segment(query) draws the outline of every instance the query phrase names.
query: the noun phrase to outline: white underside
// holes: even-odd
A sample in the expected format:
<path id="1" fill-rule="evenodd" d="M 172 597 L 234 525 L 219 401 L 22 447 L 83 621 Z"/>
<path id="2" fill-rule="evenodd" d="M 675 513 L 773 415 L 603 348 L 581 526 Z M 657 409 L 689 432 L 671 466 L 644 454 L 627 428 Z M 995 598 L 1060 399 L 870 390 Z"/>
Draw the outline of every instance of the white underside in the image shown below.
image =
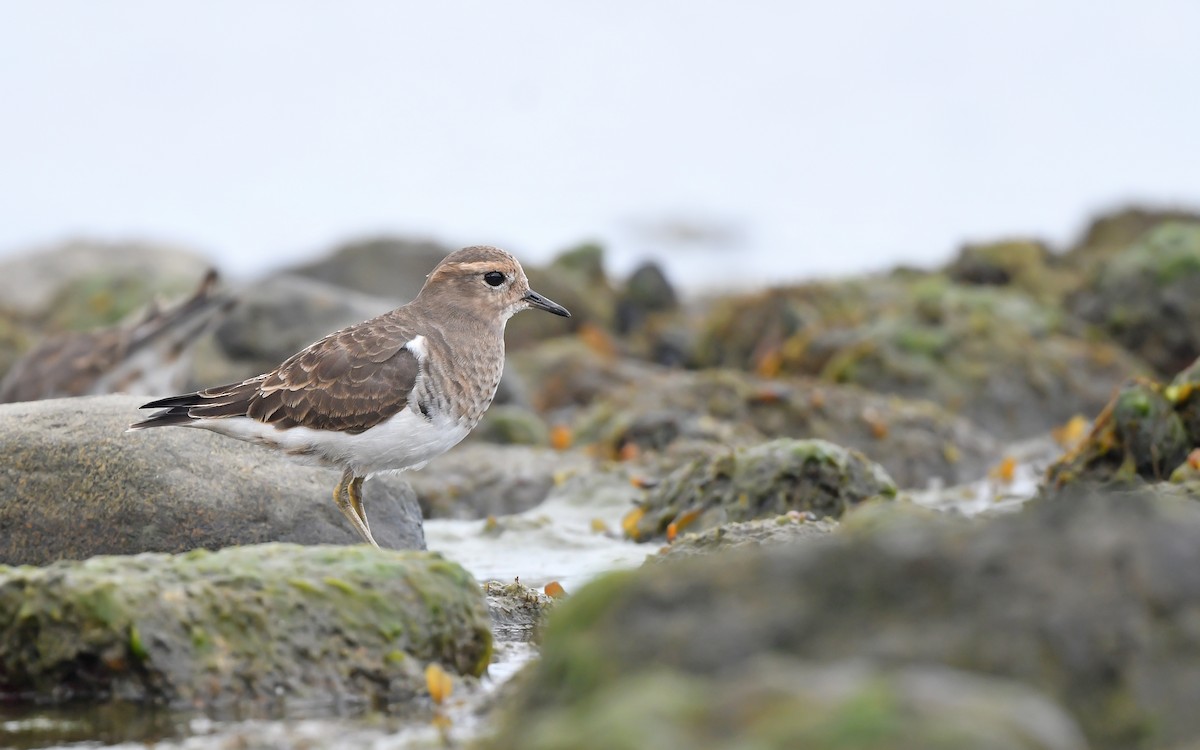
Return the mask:
<path id="1" fill-rule="evenodd" d="M 353 434 L 298 427 L 282 429 L 245 417 L 196 420 L 190 426 L 207 429 L 234 438 L 276 447 L 302 462 L 350 469 L 358 476 L 422 467 L 429 460 L 445 452 L 465 438 L 471 429 L 443 415 L 434 414 L 431 420 L 407 407 L 387 420 L 359 434 Z"/>

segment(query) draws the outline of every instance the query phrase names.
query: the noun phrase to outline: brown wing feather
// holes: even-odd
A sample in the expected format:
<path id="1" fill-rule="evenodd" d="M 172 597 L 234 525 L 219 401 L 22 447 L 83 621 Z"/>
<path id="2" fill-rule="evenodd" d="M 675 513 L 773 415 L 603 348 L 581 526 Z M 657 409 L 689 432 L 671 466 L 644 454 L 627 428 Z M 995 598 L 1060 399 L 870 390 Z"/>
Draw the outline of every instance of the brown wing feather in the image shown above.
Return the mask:
<path id="1" fill-rule="evenodd" d="M 419 371 L 419 364 L 414 353 L 404 347 L 413 336 L 388 319 L 375 319 L 330 335 L 290 358 L 272 372 L 246 382 L 199 391 L 197 402 L 187 410 L 192 418 L 239 416 L 244 415 L 281 428 L 294 426 L 359 433 L 382 422 L 405 408 Z"/>

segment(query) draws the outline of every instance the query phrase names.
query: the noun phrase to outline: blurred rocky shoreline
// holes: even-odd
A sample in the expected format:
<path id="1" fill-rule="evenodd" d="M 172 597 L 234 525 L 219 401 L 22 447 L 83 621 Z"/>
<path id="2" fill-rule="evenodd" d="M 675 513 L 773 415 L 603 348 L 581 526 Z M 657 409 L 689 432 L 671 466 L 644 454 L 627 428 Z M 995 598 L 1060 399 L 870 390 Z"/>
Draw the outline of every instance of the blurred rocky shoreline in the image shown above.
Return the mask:
<path id="1" fill-rule="evenodd" d="M 468 441 L 418 472 L 370 480 L 371 515 L 384 552 L 367 554 L 330 504 L 323 473 L 196 429 L 124 434 L 143 393 L 0 404 L 0 704 L 133 703 L 207 711 L 254 704 L 268 717 L 314 715 L 347 707 L 426 725 L 445 715 L 427 664 L 452 673 L 482 726 L 472 731 L 484 747 L 1200 748 L 1200 449 L 1200 214 L 1133 208 L 1098 217 L 1074 246 L 1062 249 L 1020 239 L 966 246 L 943 269 L 887 269 L 873 275 L 698 297 L 681 293 L 653 262 L 618 280 L 606 274 L 603 248 L 583 244 L 528 272 L 533 287 L 573 311 L 572 319 L 519 315 L 508 324 L 508 361 L 497 402 Z M 383 237 L 341 246 L 325 258 L 225 288 L 236 303 L 196 344 L 185 388 L 251 378 L 323 335 L 410 301 L 449 246 Z M 0 262 L 0 376 L 46 335 L 120 325 L 157 297 L 186 296 L 209 269 L 206 259 L 179 249 L 79 242 Z M 604 497 L 626 503 L 619 522 L 590 530 L 623 545 L 643 544 L 650 564 L 604 575 L 561 600 L 511 580 L 481 586 L 466 565 L 427 550 L 422 519 L 467 519 L 494 536 L 550 500 L 585 506 Z M 492 655 L 531 641 L 542 655 L 495 695 L 477 687 Z M 245 729 L 238 747 L 335 746 L 337 723 L 326 737 Z M 379 748 L 393 730 L 355 724 Z M 40 739 L 15 733 L 11 742 L 34 748 Z"/>

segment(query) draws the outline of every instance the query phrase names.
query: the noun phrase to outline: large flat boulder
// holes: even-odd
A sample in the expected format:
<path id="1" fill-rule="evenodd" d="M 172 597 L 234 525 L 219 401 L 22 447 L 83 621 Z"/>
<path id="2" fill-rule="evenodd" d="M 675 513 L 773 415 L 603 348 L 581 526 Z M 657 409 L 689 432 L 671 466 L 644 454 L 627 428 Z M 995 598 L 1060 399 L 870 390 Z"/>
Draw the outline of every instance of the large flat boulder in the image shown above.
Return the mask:
<path id="1" fill-rule="evenodd" d="M 126 433 L 145 398 L 134 396 L 105 396 L 0 405 L 0 564 L 44 564 L 61 559 L 83 559 L 94 555 L 172 552 L 274 541 L 304 544 L 352 544 L 360 541 L 331 499 L 339 475 L 335 470 L 299 465 L 264 448 L 200 430 L 172 427 Z M 368 480 L 364 499 L 374 535 L 381 546 L 393 548 L 424 548 L 424 537 L 417 499 L 400 476 Z"/>

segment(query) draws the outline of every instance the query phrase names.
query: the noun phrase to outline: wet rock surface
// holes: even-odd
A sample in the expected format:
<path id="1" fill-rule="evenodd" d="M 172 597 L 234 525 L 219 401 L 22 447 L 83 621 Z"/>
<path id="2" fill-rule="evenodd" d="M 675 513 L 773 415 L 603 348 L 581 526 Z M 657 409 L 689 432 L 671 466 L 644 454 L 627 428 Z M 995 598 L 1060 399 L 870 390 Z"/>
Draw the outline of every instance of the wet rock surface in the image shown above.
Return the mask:
<path id="1" fill-rule="evenodd" d="M 493 633 L 498 641 L 530 642 L 538 638 L 546 617 L 557 601 L 542 592 L 515 581 L 510 582 L 488 581 L 482 585 L 491 619 Z"/>
<path id="2" fill-rule="evenodd" d="M 893 499 L 898 490 L 885 471 L 861 454 L 821 440 L 796 440 L 783 438 L 698 459 L 658 482 L 623 522 L 625 533 L 638 542 L 666 535 L 670 537 L 683 530 L 702 532 L 727 523 L 774 517 L 793 511 L 810 513 L 816 516 L 838 518 L 852 506 L 873 499 Z"/>
<path id="3" fill-rule="evenodd" d="M 333 470 L 298 465 L 265 449 L 197 429 L 167 428 L 126 433 L 127 425 L 138 418 L 143 397 L 107 396 L 0 405 L 0 536 L 0 562 L 7 564 L 44 564 L 64 558 L 80 559 L 99 554 L 134 554 L 147 551 L 172 552 L 274 541 L 308 544 L 354 544 L 360 541 L 330 499 L 339 474 Z M 371 479 L 364 486 L 366 507 L 376 539 L 383 547 L 420 548 L 425 545 L 416 497 L 400 477 Z"/>
<path id="4" fill-rule="evenodd" d="M 818 519 L 808 514 L 790 513 L 780 516 L 741 522 L 728 522 L 706 531 L 687 533 L 676 538 L 656 556 L 651 561 L 673 560 L 740 548 L 801 543 L 810 540 L 821 538 L 835 531 L 838 523 L 826 518 Z"/>
<path id="5" fill-rule="evenodd" d="M 687 732 L 687 719 L 669 708 L 710 696 L 676 692 L 681 685 L 722 684 L 750 659 L 863 659 L 879 667 L 938 665 L 1022 683 L 1066 710 L 1096 748 L 1164 747 L 1199 736 L 1200 664 L 1200 505 L 1143 493 L 1116 498 L 1096 494 L 1088 502 L 1038 504 L 1021 513 L 984 522 L 908 513 L 880 513 L 812 543 L 739 550 L 655 565 L 602 578 L 574 594 L 549 620 L 541 659 L 522 680 L 495 747 L 506 747 L 531 726 L 558 727 L 616 695 L 642 691 L 646 681 L 664 676 L 670 686 L 660 685 L 666 709 L 654 713 L 664 732 Z M 801 732 L 809 720 L 801 710 L 775 725 L 783 732 Z M 618 723 L 602 737 L 619 745 L 625 723 Z"/>
<path id="6" fill-rule="evenodd" d="M 332 705 L 336 703 L 402 700 L 424 688 L 423 665 L 432 661 L 463 675 L 481 675 L 492 651 L 488 614 L 476 582 L 459 566 L 431 553 L 382 551 L 367 547 L 311 547 L 271 544 L 171 555 L 101 556 L 82 562 L 62 562 L 43 567 L 0 568 L 0 694 L 31 701 L 116 700 L 198 706 L 240 703 Z"/>
<path id="7" fill-rule="evenodd" d="M 1043 495 L 1052 497 L 1079 485 L 1101 485 L 1126 486 L 1170 480 L 1184 486 L 1189 492 L 1200 487 L 1192 482 L 1200 473 L 1200 413 L 1200 360 L 1196 360 L 1165 385 L 1147 377 L 1126 382 L 1096 419 L 1089 434 L 1048 468 Z"/>

